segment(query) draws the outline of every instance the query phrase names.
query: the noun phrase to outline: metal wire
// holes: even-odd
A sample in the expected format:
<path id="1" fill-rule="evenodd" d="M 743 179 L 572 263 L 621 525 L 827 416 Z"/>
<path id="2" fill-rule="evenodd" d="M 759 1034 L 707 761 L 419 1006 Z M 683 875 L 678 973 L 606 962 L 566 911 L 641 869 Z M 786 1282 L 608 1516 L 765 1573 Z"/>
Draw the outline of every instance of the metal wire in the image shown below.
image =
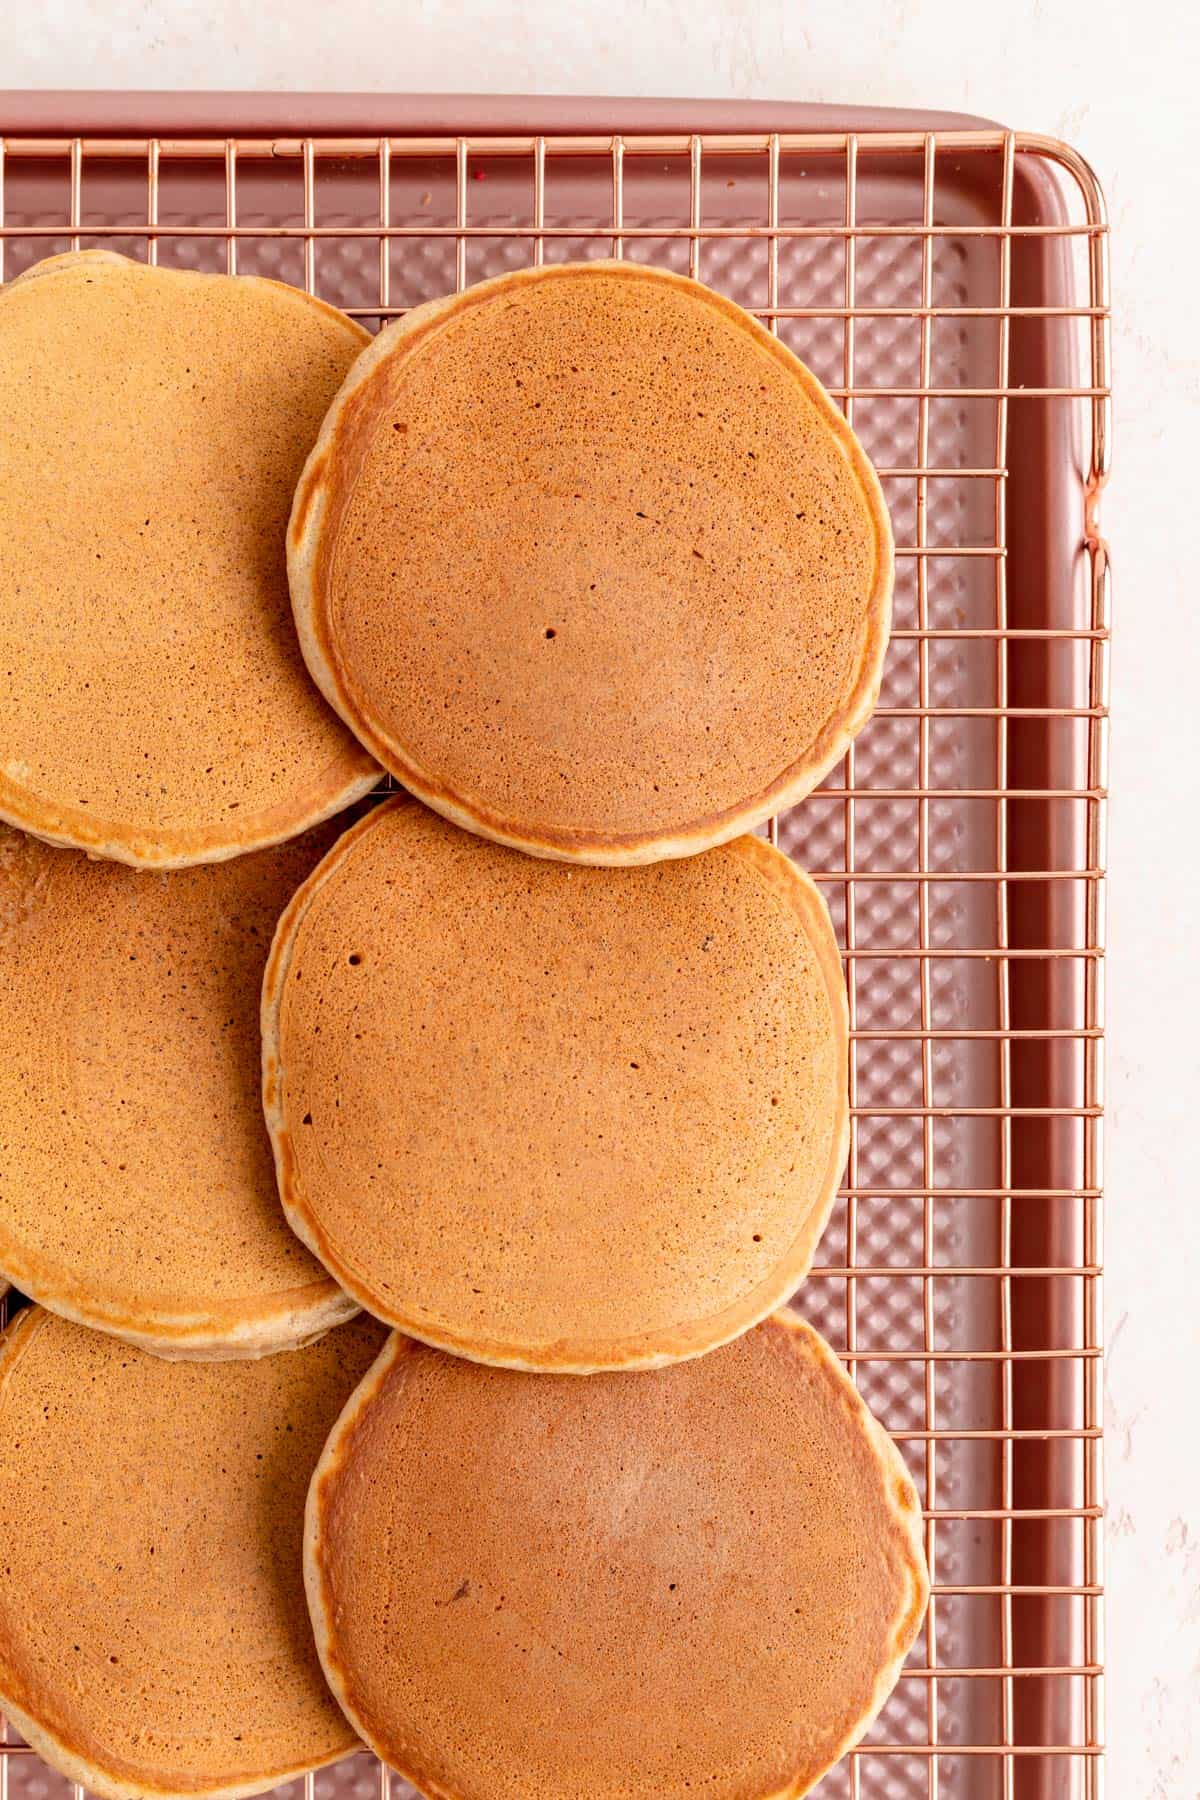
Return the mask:
<path id="1" fill-rule="evenodd" d="M 502 241 L 515 261 L 545 262 L 564 250 L 623 258 L 673 249 L 701 280 L 725 247 L 763 256 L 765 287 L 755 311 L 773 333 L 825 321 L 839 338 L 834 394 L 851 422 L 878 401 L 911 409 L 914 449 L 879 470 L 915 498 L 912 537 L 897 544 L 899 574 L 913 586 L 915 620 L 897 624 L 895 647 L 913 646 L 917 703 L 884 702 L 875 716 L 910 734 L 916 762 L 869 786 L 856 749 L 807 807 L 829 806 L 840 823 L 841 856 L 811 872 L 840 907 L 851 1029 L 851 1141 L 837 1237 L 810 1275 L 811 1292 L 836 1294 L 844 1358 L 859 1385 L 888 1369 L 910 1419 L 891 1428 L 923 1474 L 927 1546 L 934 1587 L 926 1630 L 898 1689 L 917 1692 L 919 1733 L 858 1747 L 847 1765 L 852 1799 L 892 1791 L 896 1759 L 911 1759 L 905 1792 L 937 1794 L 957 1758 L 972 1759 L 971 1792 L 1012 1798 L 1035 1768 L 1067 1764 L 1070 1782 L 1052 1791 L 1098 1800 L 1102 1785 L 1101 1134 L 1110 574 L 1098 503 L 1111 460 L 1107 222 L 1095 177 L 1074 151 L 1052 139 L 988 131 L 281 139 L 10 138 L 0 143 L 0 274 L 19 239 L 28 259 L 68 243 L 130 241 L 152 262 L 181 260 L 215 240 L 232 275 L 262 241 L 298 245 L 303 286 L 328 293 L 327 256 L 360 239 L 378 246 L 378 288 L 346 309 L 374 323 L 404 314 L 396 257 L 412 247 L 445 245 L 459 290 L 470 280 L 475 244 Z M 1014 408 L 1074 406 L 1084 421 L 1081 549 L 1091 574 L 1086 617 L 1012 622 Z M 1059 304 L 1015 302 L 1017 256 L 1048 245 L 1084 263 L 1080 294 Z M 932 410 L 942 402 L 990 406 L 994 440 L 961 469 L 934 455 Z M 529 174 L 529 216 L 501 221 L 471 215 L 478 159 L 506 158 Z M 1087 825 L 1032 867 L 1011 854 L 1016 807 L 1081 808 Z M 991 809 L 992 850 L 941 868 L 931 842 L 940 809 L 963 802 Z M 992 622 L 936 616 L 930 586 L 944 563 L 979 567 L 992 585 Z M 167 173 L 203 164 L 224 170 L 224 214 L 200 223 L 173 218 L 164 201 Z M 1014 381 L 1016 333 L 1076 333 L 1083 347 L 1066 380 Z M 939 294 L 935 257 L 945 239 L 995 255 L 995 299 Z M 552 171 L 582 159 L 602 168 L 607 216 L 561 222 L 550 205 Z M 939 330 L 971 324 L 994 331 L 994 364 L 969 386 L 946 380 L 936 357 Z M 991 778 L 942 785 L 934 736 L 951 724 L 990 732 Z M 882 1105 L 863 1086 L 860 1059 L 880 1044 L 912 1049 L 920 1098 Z M 1087 740 L 1081 764 L 1032 784 L 1017 761 L 1022 732 L 1066 728 Z M 946 171 L 967 155 L 995 159 L 995 195 L 979 217 L 953 217 L 941 203 Z M 956 1023 L 939 1012 L 939 972 L 977 967 L 994 994 L 994 1023 Z M 733 224 L 708 216 L 710 171 L 729 160 L 762 182 L 760 214 Z M 1031 1180 L 1016 1136 L 1027 1128 L 1076 1134 L 1077 1180 Z M 433 161 L 452 171 L 452 215 L 409 218 L 392 189 L 416 164 Z M 871 382 L 863 372 L 863 337 L 887 320 L 914 324 L 917 366 Z M 944 1125 L 996 1132 L 996 1181 L 963 1186 L 938 1135 Z M 933 901 L 944 891 L 989 896 L 992 923 L 979 943 L 938 942 Z M 917 1180 L 882 1186 L 866 1135 L 874 1122 L 913 1127 Z M 1013 930 L 1023 900 L 1067 889 L 1082 896 L 1071 930 L 1043 943 Z M 948 1533 L 961 1524 L 996 1533 L 995 1581 L 949 1580 Z M 1073 201 L 1062 219 L 1017 217 L 1017 172 L 1031 162 L 1053 169 Z M 997 1383 L 994 1422 L 970 1423 L 944 1413 L 943 1371 L 960 1368 Z M 683 170 L 677 216 L 646 222 L 631 199 L 634 175 L 667 159 Z M 913 1207 L 920 1249 L 901 1263 L 870 1256 L 868 1226 L 877 1207 Z M 800 159 L 841 185 L 840 216 L 814 219 L 785 199 L 786 169 Z M 962 1600 L 995 1606 L 995 1655 L 955 1661 L 949 1606 Z M 991 486 L 991 518 L 974 508 L 972 534 L 933 529 L 933 497 L 940 482 Z M 862 912 L 881 885 L 907 883 L 916 910 L 894 945 L 867 941 Z M 944 646 L 992 658 L 992 704 L 935 682 L 935 657 Z M 884 158 L 921 197 L 903 220 L 867 216 L 864 173 Z M 907 240 L 919 259 L 919 291 L 905 304 L 875 287 L 873 246 Z M 1075 658 L 1066 691 L 1017 692 L 1013 658 L 1023 644 Z M 914 852 L 903 862 L 871 853 L 872 806 L 903 802 L 915 808 Z M 145 199 L 125 217 L 89 212 L 89 170 L 129 166 Z M 984 1491 L 961 1505 L 942 1492 L 946 1459 L 964 1446 L 997 1453 Z M 1026 1454 L 1075 1457 L 1068 1498 L 1034 1505 L 1021 1485 Z M 61 175 L 63 202 L 53 217 L 17 217 L 12 184 L 31 166 Z M 370 178 L 360 216 L 323 218 L 320 179 L 332 167 L 362 169 Z M 1022 1532 L 1071 1532 L 1070 1579 L 1031 1579 Z M 944 1094 L 942 1050 L 993 1054 L 993 1092 Z M 263 222 L 245 187 L 270 164 L 300 184 L 301 207 Z M 1020 1256 L 1022 1220 L 1063 1208 L 1072 1255 Z M 809 292 L 789 259 L 809 246 L 833 247 L 842 259 L 835 294 Z M 1082 1084 L 1069 1094 L 1020 1077 L 1022 1053 L 1077 1058 Z M 1017 1328 L 1017 1297 L 1031 1288 L 1062 1300 L 1058 1326 L 1033 1343 Z M 873 982 L 889 977 L 913 996 L 913 1022 L 881 1025 L 867 1009 Z M 990 1208 L 994 1254 L 952 1257 L 956 1216 Z M 1082 1696 L 1067 1731 L 1036 1730 L 1036 1699 L 1065 1681 Z M 971 1342 L 945 1343 L 942 1296 L 980 1295 Z M 1043 1634 L 1046 1654 L 1031 1655 L 1024 1606 L 1070 1608 L 1070 1628 Z M 1032 1019 L 1018 1003 L 1026 979 L 1060 980 L 1058 1011 Z M 961 1682 L 995 1692 L 997 1705 L 948 1733 Z M 9 1762 L 33 1754 L 5 1731 L 0 1746 L 0 1800 L 8 1800 Z M 1032 1418 L 1031 1402 L 1054 1378 L 1058 1410 Z"/>

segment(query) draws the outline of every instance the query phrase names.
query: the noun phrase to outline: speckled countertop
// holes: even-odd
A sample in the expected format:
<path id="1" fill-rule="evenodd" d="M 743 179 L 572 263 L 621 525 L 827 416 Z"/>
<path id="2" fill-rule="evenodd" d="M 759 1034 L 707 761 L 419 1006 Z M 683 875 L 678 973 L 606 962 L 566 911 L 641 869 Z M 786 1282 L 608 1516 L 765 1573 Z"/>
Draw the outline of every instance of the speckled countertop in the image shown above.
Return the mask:
<path id="1" fill-rule="evenodd" d="M 288 0 L 55 0 L 0 23 L 0 80 L 5 86 L 542 91 L 797 99 L 966 110 L 1072 140 L 1096 167 L 1111 204 L 1115 308 L 1115 474 L 1103 511 L 1116 562 L 1110 902 L 1107 1287 L 1109 1787 L 1120 1800 L 1193 1800 L 1200 1791 L 1200 1445 L 1196 1427 L 1200 1361 L 1200 1219 L 1189 1130 L 1196 1119 L 1200 994 L 1194 923 L 1200 880 L 1200 620 L 1190 548 L 1195 538 L 1194 460 L 1200 433 L 1200 188 L 1194 98 L 1200 87 L 1200 17 L 1181 0 L 1018 0 L 994 10 L 947 0 L 579 0 L 338 0 Z"/>

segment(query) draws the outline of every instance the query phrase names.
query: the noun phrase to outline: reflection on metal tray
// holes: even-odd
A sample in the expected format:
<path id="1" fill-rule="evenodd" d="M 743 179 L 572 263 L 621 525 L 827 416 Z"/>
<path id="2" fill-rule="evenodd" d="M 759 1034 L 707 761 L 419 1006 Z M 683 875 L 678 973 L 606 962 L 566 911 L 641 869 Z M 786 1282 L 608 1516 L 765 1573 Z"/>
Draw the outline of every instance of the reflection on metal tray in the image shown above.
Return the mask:
<path id="1" fill-rule="evenodd" d="M 820 1785 L 821 1796 L 1094 1796 L 1100 1788 L 1100 1125 L 1108 578 L 1094 510 L 1109 455 L 1106 243 L 1102 198 L 1088 169 L 1068 147 L 961 119 L 803 107 L 595 101 L 195 96 L 1 96 L 4 274 L 74 245 L 106 245 L 167 264 L 268 274 L 311 288 L 374 325 L 427 298 L 526 262 L 617 255 L 690 272 L 760 314 L 842 402 L 883 477 L 899 545 L 895 627 L 878 714 L 819 792 L 775 823 L 779 841 L 821 881 L 845 949 L 851 1008 L 853 1136 L 846 1185 L 799 1303 L 844 1355 L 877 1414 L 899 1440 L 925 1501 L 934 1603 L 907 1670 L 864 1744 Z M 388 1776 L 364 1755 L 302 1784 L 331 1800 L 387 1800 Z M 13 1800 L 52 1800 L 67 1785 L 11 1742 L 0 1753 Z"/>

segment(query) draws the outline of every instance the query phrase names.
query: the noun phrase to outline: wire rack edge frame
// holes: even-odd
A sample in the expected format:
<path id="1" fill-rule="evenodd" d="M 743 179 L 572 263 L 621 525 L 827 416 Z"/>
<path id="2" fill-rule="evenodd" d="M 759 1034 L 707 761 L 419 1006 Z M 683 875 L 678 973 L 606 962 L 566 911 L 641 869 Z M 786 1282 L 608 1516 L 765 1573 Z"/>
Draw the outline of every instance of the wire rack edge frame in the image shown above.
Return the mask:
<path id="1" fill-rule="evenodd" d="M 920 447 L 914 466 L 883 471 L 917 483 L 917 541 L 898 550 L 916 563 L 919 623 L 895 635 L 914 640 L 921 665 L 921 705 L 890 711 L 915 720 L 923 745 L 921 780 L 911 789 L 856 788 L 852 753 L 844 786 L 820 790 L 847 810 L 847 845 L 853 845 L 855 803 L 867 798 L 912 795 L 929 830 L 928 734 L 932 718 L 987 715 L 997 720 L 997 772 L 993 788 L 946 790 L 955 796 L 994 800 L 999 821 L 1011 799 L 1055 796 L 1053 788 L 1017 789 L 1008 783 L 1006 736 L 1010 718 L 1067 717 L 1087 722 L 1087 781 L 1061 793 L 1086 805 L 1086 855 L 1080 868 L 1008 869 L 1003 826 L 992 870 L 908 872 L 923 888 L 936 879 L 994 883 L 1003 922 L 1010 880 L 1080 881 L 1087 899 L 1084 944 L 1024 952 L 1004 942 L 978 954 L 996 960 L 1001 1022 L 992 1032 L 933 1028 L 924 1006 L 921 1027 L 892 1035 L 916 1039 L 925 1059 L 935 1038 L 991 1037 L 1000 1045 L 1002 1105 L 968 1110 L 997 1118 L 1008 1143 L 1003 1182 L 988 1193 L 1000 1203 L 1003 1253 L 995 1263 L 968 1267 L 934 1262 L 873 1268 L 848 1255 L 813 1272 L 857 1292 L 857 1283 L 903 1273 L 922 1281 L 928 1311 L 933 1280 L 948 1273 L 996 1279 L 1008 1311 L 1013 1277 L 1079 1276 L 1083 1290 L 1083 1339 L 1079 1349 L 1016 1352 L 1010 1344 L 960 1355 L 1001 1362 L 1006 1384 L 1006 1425 L 993 1433 L 1006 1456 L 1006 1504 L 999 1509 L 928 1509 L 930 1534 L 940 1518 L 996 1519 L 1005 1537 L 1004 1580 L 994 1589 L 1009 1613 L 1004 1664 L 982 1668 L 910 1667 L 905 1677 L 925 1682 L 992 1677 L 1004 1681 L 1004 1744 L 939 1743 L 934 1712 L 928 1743 L 866 1744 L 850 1758 L 852 1794 L 860 1794 L 860 1756 L 926 1756 L 930 1796 L 938 1792 L 938 1760 L 970 1755 L 1002 1759 L 1005 1797 L 1014 1793 L 1019 1758 L 1079 1758 L 1083 1793 L 1095 1800 L 1102 1788 L 1102 1581 L 1101 1350 L 1104 878 L 1106 842 L 1110 564 L 1098 510 L 1111 459 L 1108 227 L 1101 189 L 1084 159 L 1059 139 L 995 129 L 852 130 L 278 136 L 15 135 L 0 141 L 0 205 L 9 162 L 66 157 L 70 171 L 69 215 L 49 227 L 0 224 L 0 275 L 7 236 L 145 239 L 147 260 L 156 261 L 159 240 L 193 234 L 224 239 L 228 271 L 237 272 L 240 238 L 295 237 L 303 243 L 305 287 L 316 289 L 315 246 L 324 236 L 346 238 L 348 227 L 317 223 L 314 185 L 321 159 L 374 160 L 379 171 L 379 220 L 352 229 L 380 245 L 379 305 L 352 309 L 367 317 L 391 318 L 389 243 L 407 236 L 446 237 L 454 243 L 457 286 L 465 285 L 471 236 L 525 238 L 535 263 L 555 236 L 606 239 L 618 259 L 638 236 L 685 240 L 692 273 L 699 272 L 699 246 L 722 232 L 703 222 L 701 194 L 706 156 L 767 158 L 767 222 L 731 227 L 728 235 L 767 242 L 768 296 L 758 315 L 775 331 L 784 318 L 828 318 L 842 322 L 844 380 L 832 390 L 852 419 L 855 402 L 875 396 L 916 401 Z M 1022 630 L 1008 626 L 1004 601 L 1008 406 L 1017 399 L 1078 401 L 1091 417 L 1081 496 L 1091 611 L 1085 628 Z M 1011 1368 L 1022 1356 L 1078 1359 L 1083 1374 L 1082 1423 L 1076 1432 L 1084 1457 L 1084 1505 L 1067 1512 L 1084 1523 L 1084 1580 L 1064 1588 L 1020 1586 L 1012 1581 L 1012 1528 L 1023 1514 L 1011 1504 L 1011 1446 L 1023 1435 L 1011 1425 Z M 1002 689 L 995 709 L 935 708 L 928 701 L 928 645 L 946 633 L 927 621 L 926 567 L 938 555 L 989 557 L 996 582 L 997 626 L 973 635 L 994 641 L 999 665 L 1008 645 L 1021 637 L 1080 640 L 1089 657 L 1086 706 L 1014 709 Z M 1078 1116 L 1083 1134 L 1084 1181 L 1061 1193 L 1083 1203 L 1082 1260 L 1037 1268 L 1014 1265 L 1009 1254 L 1013 1203 L 1056 1199 L 1059 1190 L 1014 1187 L 1011 1168 L 1011 1120 L 1043 1111 Z M 965 395 L 996 404 L 995 454 L 990 466 L 949 472 L 994 485 L 997 531 L 992 545 L 931 545 L 924 530 L 928 484 L 939 475 L 927 458 L 930 403 Z M 1082 1025 L 1033 1033 L 1009 1025 L 1005 995 L 1010 964 L 1022 954 L 1080 960 L 1084 994 Z M 1011 1659 L 1012 1597 L 1038 1592 L 1075 1594 L 1084 1602 L 1083 1660 L 1017 1669 Z M 1081 320 L 1086 341 L 1086 380 L 1033 389 L 1008 385 L 1011 322 L 1032 316 Z M 1011 249 L 1020 236 L 1084 240 L 1087 303 L 1026 309 L 1011 304 Z M 1011 1047 L 1022 1038 L 1059 1035 L 1082 1042 L 1084 1061 L 1083 1106 L 1074 1109 L 1017 1107 L 1012 1102 Z M 1014 1743 L 1012 1680 L 1059 1674 L 1084 1680 L 1083 1741 L 1057 1745 Z M 999 354 L 995 383 L 970 390 L 938 387 L 929 374 L 932 322 L 956 314 L 997 319 Z M 997 307 L 936 306 L 931 281 L 932 242 L 943 235 L 995 238 L 1002 286 Z M 894 231 L 921 241 L 921 305 L 881 309 L 858 304 L 854 262 L 860 241 Z M 939 158 L 965 152 L 996 154 L 1001 164 L 1000 219 L 975 227 L 935 223 L 934 194 Z M 607 227 L 549 226 L 544 215 L 548 157 L 609 158 L 613 217 Z M 803 235 L 843 240 L 847 284 L 841 305 L 790 308 L 779 304 L 779 244 Z M 853 381 L 856 322 L 888 315 L 919 321 L 921 378 L 915 385 L 860 388 Z M 158 175 L 163 158 L 224 162 L 228 211 L 223 225 L 183 227 L 158 221 Z M 531 159 L 533 213 L 527 226 L 470 225 L 467 200 L 470 159 L 475 155 Z M 454 158 L 456 213 L 452 224 L 396 225 L 391 221 L 389 177 L 394 158 Z M 791 154 L 833 159 L 843 171 L 847 207 L 842 223 L 792 224 L 780 221 L 780 157 Z M 897 226 L 862 224 L 854 207 L 859 170 L 874 156 L 921 159 L 923 218 Z M 689 159 L 688 221 L 637 227 L 623 216 L 627 160 L 645 156 Z M 239 162 L 298 161 L 303 183 L 303 221 L 295 226 L 239 225 L 236 202 Z M 145 160 L 146 218 L 105 226 L 82 216 L 83 176 L 91 158 Z M 1082 202 L 1083 222 L 1020 224 L 1012 220 L 1014 169 L 1022 156 L 1040 159 L 1066 177 Z M 879 876 L 856 868 L 848 849 L 845 869 L 823 870 L 820 878 L 846 888 Z M 844 1195 L 849 1207 L 883 1192 L 855 1180 L 854 1161 Z M 7 1800 L 8 1760 L 26 1748 L 0 1742 L 0 1800 Z M 849 1303 L 847 1361 L 881 1360 L 888 1353 L 857 1350 Z M 937 952 L 924 928 L 916 956 L 923 978 Z M 930 1449 L 945 1435 L 928 1429 L 895 1434 Z M 928 1330 L 924 1360 L 928 1384 L 934 1362 L 960 1353 L 933 1350 Z M 896 1110 L 927 1123 L 942 1110 L 927 1105 Z M 930 1212 L 936 1188 L 907 1191 Z M 846 962 L 879 953 L 856 948 L 850 930 Z M 856 1039 L 889 1035 L 856 1029 Z"/>

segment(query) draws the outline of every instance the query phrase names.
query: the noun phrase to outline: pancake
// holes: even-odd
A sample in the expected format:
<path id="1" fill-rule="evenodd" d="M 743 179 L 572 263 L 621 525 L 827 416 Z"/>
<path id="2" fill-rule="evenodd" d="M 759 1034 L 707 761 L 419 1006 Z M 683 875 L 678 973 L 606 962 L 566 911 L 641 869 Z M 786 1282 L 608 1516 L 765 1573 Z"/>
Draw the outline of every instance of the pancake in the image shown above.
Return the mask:
<path id="1" fill-rule="evenodd" d="M 20 1733 L 52 1766 L 105 1800 L 144 1796 L 253 1794 L 351 1753 L 357 1742 L 324 1685 L 306 1614 L 301 1568 L 304 1494 L 324 1439 L 383 1338 L 374 1321 L 358 1320 L 302 1350 L 253 1363 L 171 1364 L 35 1308 L 23 1313 L 0 1341 L 0 1526 L 6 1575 L 0 1587 L 0 1705 Z"/>
<path id="2" fill-rule="evenodd" d="M 846 995 L 829 916 L 813 884 L 767 843 L 749 836 L 697 858 L 623 871 L 569 867 L 532 859 L 463 832 L 401 795 L 346 832 L 283 914 L 268 964 L 263 1001 L 264 1102 L 284 1207 L 294 1228 L 347 1291 L 378 1316 L 426 1342 L 487 1362 L 559 1371 L 646 1367 L 697 1354 L 732 1337 L 772 1311 L 805 1274 L 827 1218 L 848 1144 Z"/>
<path id="3" fill-rule="evenodd" d="M 101 250 L 50 258 L 0 290 L 0 408 L 6 424 L 0 474 L 0 817 L 48 840 L 139 865 L 170 867 L 223 858 L 289 837 L 344 807 L 374 783 L 372 762 L 322 702 L 306 673 L 290 622 L 284 536 L 293 487 L 327 406 L 368 335 L 338 311 L 281 283 L 148 267 Z"/>
<path id="4" fill-rule="evenodd" d="M 411 791 L 462 826 L 535 854 L 606 865 L 686 855 L 736 836 L 809 792 L 837 762 L 876 704 L 890 619 L 893 545 L 882 491 L 864 451 L 818 381 L 781 342 L 730 301 L 678 275 L 630 263 L 588 263 L 511 272 L 415 310 L 383 331 L 355 364 L 327 417 L 297 490 L 288 536 L 289 577 L 303 652 L 320 689 L 373 755 Z"/>
<path id="5" fill-rule="evenodd" d="M 56 1312 L 171 1356 L 251 1356 L 296 1345 L 352 1315 L 356 1308 L 292 1234 L 280 1208 L 260 1096 L 259 993 L 272 932 L 287 901 L 336 835 L 328 824 L 299 839 L 228 862 L 169 874 L 146 873 L 49 846 L 0 826 L 0 1274 Z"/>
<path id="6" fill-rule="evenodd" d="M 584 1382 L 472 1366 L 395 1334 L 348 1404 L 314 1473 L 305 1520 L 305 1581 L 325 1675 L 356 1730 L 383 1759 L 436 1800 L 678 1800 L 701 1792 L 715 1800 L 779 1800 L 803 1794 L 861 1736 L 891 1690 L 919 1627 L 928 1593 L 917 1496 L 897 1450 L 871 1416 L 830 1349 L 812 1328 L 782 1314 L 709 1357 L 634 1379 L 609 1374 Z"/>

